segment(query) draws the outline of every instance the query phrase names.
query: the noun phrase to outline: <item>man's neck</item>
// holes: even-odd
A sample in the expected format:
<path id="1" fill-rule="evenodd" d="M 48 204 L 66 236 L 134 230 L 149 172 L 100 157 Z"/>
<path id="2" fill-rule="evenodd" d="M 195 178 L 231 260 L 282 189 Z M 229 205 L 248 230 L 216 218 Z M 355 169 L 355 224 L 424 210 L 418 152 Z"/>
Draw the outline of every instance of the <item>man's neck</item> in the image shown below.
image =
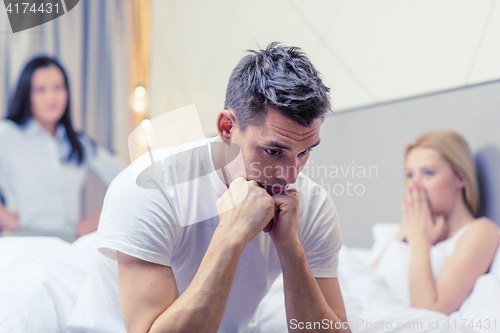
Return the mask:
<path id="1" fill-rule="evenodd" d="M 214 142 L 212 146 L 212 161 L 220 180 L 228 187 L 233 180 L 239 176 L 242 176 L 246 179 L 245 167 L 239 147 L 232 143 L 225 143 L 219 136 Z"/>

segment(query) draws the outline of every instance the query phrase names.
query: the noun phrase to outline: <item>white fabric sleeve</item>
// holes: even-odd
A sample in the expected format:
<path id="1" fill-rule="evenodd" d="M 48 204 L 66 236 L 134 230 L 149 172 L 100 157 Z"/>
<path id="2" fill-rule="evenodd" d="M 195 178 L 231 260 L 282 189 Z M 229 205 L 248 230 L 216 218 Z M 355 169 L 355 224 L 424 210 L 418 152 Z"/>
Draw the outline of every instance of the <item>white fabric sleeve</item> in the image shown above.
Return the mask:
<path id="1" fill-rule="evenodd" d="M 6 177 L 3 166 L 3 161 L 5 154 L 4 150 L 4 146 L 9 142 L 8 131 L 8 126 L 5 120 L 0 119 L 0 196 L 2 196 L 5 200 L 5 186 L 2 181 L 3 177 Z M 0 197 L 0 199 L 0 205 L 2 202 Z"/>
<path id="2" fill-rule="evenodd" d="M 137 186 L 130 167 L 117 176 L 108 189 L 104 202 L 98 230 L 100 236 L 99 251 L 109 257 L 116 260 L 118 251 L 143 260 L 171 267 L 171 260 L 177 236 L 181 229 L 177 227 L 174 219 L 175 215 L 164 191 L 157 189 L 145 189 Z"/>
<path id="3" fill-rule="evenodd" d="M 324 189 L 321 188 L 322 192 L 311 196 L 311 200 L 308 202 L 301 200 L 301 205 L 308 204 L 306 217 L 301 229 L 300 237 L 308 262 L 313 274 L 317 278 L 334 278 L 338 277 L 337 267 L 338 265 L 338 253 L 342 245 L 338 216 L 333 202 Z"/>
<path id="4" fill-rule="evenodd" d="M 11 211 L 15 212 L 17 209 L 14 201 L 11 192 L 5 183 L 9 176 L 6 171 L 5 156 L 7 153 L 7 147 L 13 139 L 12 136 L 13 133 L 12 126 L 16 126 L 18 125 L 13 125 L 8 121 L 0 118 L 0 194 L 5 202 L 3 203 L 4 207 Z M 0 204 L 2 204 L 2 200 L 0 198 Z"/>
<path id="5" fill-rule="evenodd" d="M 89 141 L 91 140 L 83 136 L 83 139 L 81 140 L 84 147 L 88 166 L 91 172 L 95 174 L 103 183 L 107 187 L 111 182 L 125 167 L 125 165 L 110 154 L 110 152 L 104 148 L 100 146 L 95 145 Z"/>
<path id="6" fill-rule="evenodd" d="M 5 177 L 3 170 L 2 164 L 3 158 L 5 154 L 3 150 L 3 146 L 7 143 L 6 126 L 4 123 L 5 122 L 4 120 L 0 120 L 0 204 L 3 204 L 5 199 L 5 186 L 3 183 L 3 177 Z"/>

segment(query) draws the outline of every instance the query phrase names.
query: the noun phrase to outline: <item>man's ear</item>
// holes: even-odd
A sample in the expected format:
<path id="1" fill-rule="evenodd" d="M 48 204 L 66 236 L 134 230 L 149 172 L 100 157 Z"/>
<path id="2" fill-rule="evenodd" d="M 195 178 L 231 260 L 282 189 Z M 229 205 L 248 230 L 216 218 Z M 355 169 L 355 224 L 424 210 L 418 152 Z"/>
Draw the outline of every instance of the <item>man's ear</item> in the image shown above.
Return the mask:
<path id="1" fill-rule="evenodd" d="M 222 110 L 218 115 L 216 124 L 219 135 L 223 142 L 230 142 L 232 132 L 233 128 L 235 125 L 235 116 L 232 110 L 228 109 L 230 110 Z"/>

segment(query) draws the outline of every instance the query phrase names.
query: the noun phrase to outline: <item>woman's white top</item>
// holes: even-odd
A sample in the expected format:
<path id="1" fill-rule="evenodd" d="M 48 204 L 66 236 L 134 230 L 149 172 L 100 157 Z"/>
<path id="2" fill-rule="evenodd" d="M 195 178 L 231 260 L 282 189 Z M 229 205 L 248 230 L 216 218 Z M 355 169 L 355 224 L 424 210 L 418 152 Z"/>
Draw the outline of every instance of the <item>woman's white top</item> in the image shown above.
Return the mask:
<path id="1" fill-rule="evenodd" d="M 409 243 L 392 240 L 385 251 L 376 269 L 384 278 L 389 288 L 406 304 L 410 304 L 409 283 L 409 267 L 411 251 Z M 464 233 L 469 229 L 470 222 L 461 228 L 451 237 L 432 246 L 430 251 L 430 255 L 433 279 L 436 281 L 440 274 L 446 262 L 454 251 L 456 243 Z"/>
<path id="2" fill-rule="evenodd" d="M 20 225 L 18 229 L 10 234 L 17 235 L 41 235 L 56 236 L 69 241 L 76 239 L 76 226 L 81 217 L 82 191 L 87 174 L 90 169 L 107 187 L 112 180 L 124 167 L 121 163 L 114 159 L 107 150 L 93 145 L 85 136 L 80 139 L 84 148 L 85 156 L 84 162 L 79 165 L 73 159 L 70 163 L 66 160 L 71 149 L 63 124 L 57 127 L 55 136 L 53 136 L 32 118 L 24 126 L 20 126 L 9 120 L 0 120 L 0 191 L 5 199 L 6 208 L 10 211 L 17 213 Z"/>

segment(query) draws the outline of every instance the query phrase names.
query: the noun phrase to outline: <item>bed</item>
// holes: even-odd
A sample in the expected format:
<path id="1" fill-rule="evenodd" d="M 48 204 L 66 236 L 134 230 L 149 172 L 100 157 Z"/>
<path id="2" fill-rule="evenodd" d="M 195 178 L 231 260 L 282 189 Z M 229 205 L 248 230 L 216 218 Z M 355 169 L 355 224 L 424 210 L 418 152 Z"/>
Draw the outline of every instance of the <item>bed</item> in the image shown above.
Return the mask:
<path id="1" fill-rule="evenodd" d="M 404 145 L 414 137 L 425 131 L 442 128 L 452 128 L 463 134 L 469 141 L 476 157 L 483 198 L 482 214 L 496 222 L 500 221 L 500 116 L 500 81 L 360 109 L 328 116 L 322 128 L 322 143 L 316 150 L 305 172 L 320 184 L 328 184 L 331 189 L 350 180 L 353 185 L 362 184 L 354 194 L 331 192 L 339 213 L 344 244 L 340 254 L 339 277 L 350 324 L 353 332 L 470 332 L 500 332 L 500 256 L 498 252 L 489 273 L 478 279 L 472 292 L 458 311 L 448 316 L 435 312 L 411 308 L 402 304 L 368 265 L 394 232 L 400 218 L 399 205 L 393 205 L 403 195 L 402 156 Z M 72 244 L 51 237 L 0 237 L 0 332 L 65 332 L 65 326 L 91 266 L 92 256 L 97 255 L 97 234 L 93 233 L 79 239 Z M 245 333 L 268 332 L 282 332 L 286 321 L 283 305 L 282 279 L 278 278 L 261 304 L 252 324 Z M 311 173 L 321 165 L 344 169 L 344 177 L 326 178 Z M 365 167 L 368 171 L 370 166 L 375 166 L 373 177 L 360 177 L 345 171 L 349 167 Z"/>
<path id="2" fill-rule="evenodd" d="M 50 237 L 13 237 L 0 239 L 0 267 L 0 293 L 2 297 L 0 303 L 0 332 L 65 332 L 65 325 L 91 266 L 92 255 L 98 255 L 97 248 L 98 234 L 92 233 L 81 238 L 72 244 Z M 395 297 L 382 280 L 373 273 L 369 264 L 388 240 L 388 236 L 395 232 L 394 224 L 376 224 L 373 229 L 376 242 L 371 249 L 358 248 L 344 246 L 340 254 L 339 277 L 350 325 L 353 332 L 420 332 L 424 331 L 441 332 L 500 332 L 500 253 L 497 253 L 494 265 L 489 273 L 478 279 L 472 293 L 459 310 L 448 317 L 440 313 L 407 307 Z M 282 279 L 279 277 L 272 286 L 270 291 L 261 304 L 253 323 L 246 333 L 282 332 L 286 324 L 284 308 Z"/>
<path id="3" fill-rule="evenodd" d="M 376 223 L 372 231 L 375 242 L 370 249 L 343 246 L 340 252 L 339 279 L 351 332 L 500 332 L 500 248 L 498 249 L 492 266 L 489 272 L 478 279 L 471 294 L 467 298 L 459 309 L 448 316 L 441 313 L 422 309 L 416 309 L 404 304 L 387 284 L 383 277 L 374 270 L 370 265 L 378 256 L 381 251 L 397 231 L 397 224 Z M 254 319 L 253 326 L 247 333 L 282 332 L 286 324 L 286 315 L 284 310 L 283 287 L 283 281 L 281 275 L 274 283 L 266 297 L 261 303 Z"/>
<path id="4" fill-rule="evenodd" d="M 92 256 L 97 254 L 97 233 L 93 233 L 80 238 L 72 244 L 54 237 L 0 237 L 0 301 L 0 332 L 65 332 L 64 328 L 85 280 L 90 269 Z"/>

